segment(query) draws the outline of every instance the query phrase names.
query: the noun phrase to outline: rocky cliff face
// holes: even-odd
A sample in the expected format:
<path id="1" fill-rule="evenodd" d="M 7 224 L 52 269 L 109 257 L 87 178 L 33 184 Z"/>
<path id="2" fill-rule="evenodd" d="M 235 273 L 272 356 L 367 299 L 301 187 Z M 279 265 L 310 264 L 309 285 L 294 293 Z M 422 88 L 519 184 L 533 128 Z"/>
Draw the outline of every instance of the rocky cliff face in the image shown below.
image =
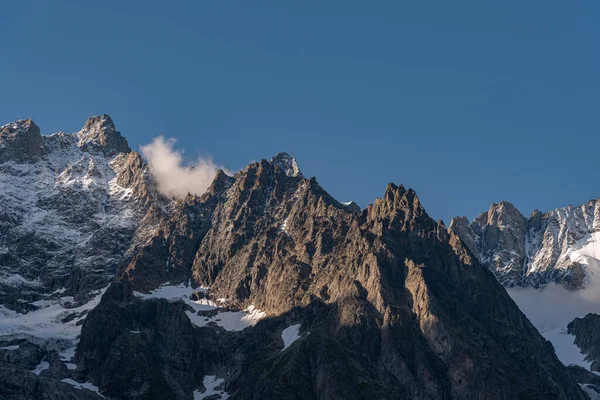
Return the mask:
<path id="1" fill-rule="evenodd" d="M 160 197 L 141 157 L 130 149 L 108 116 L 91 117 L 79 133 L 41 136 L 32 121 L 19 121 L 0 129 L 0 274 L 0 398 L 98 398 L 101 394 L 112 399 L 299 399 L 582 399 L 587 398 L 546 342 L 454 231 L 429 218 L 413 190 L 389 184 L 383 196 L 362 212 L 355 204 L 335 201 L 314 179 L 304 178 L 295 160 L 285 153 L 251 164 L 231 177 L 220 171 L 206 194 L 177 200 Z M 514 224 L 508 208 L 485 220 L 498 225 Z M 506 244 L 521 233 L 489 229 L 487 233 Z M 514 239 L 509 253 L 528 246 Z"/>
<path id="2" fill-rule="evenodd" d="M 449 230 L 459 235 L 480 263 L 490 269 L 501 283 L 508 287 L 531 287 L 540 288 L 551 282 L 563 283 L 568 288 L 577 289 L 585 285 L 592 271 L 600 266 L 600 243 L 597 236 L 600 225 L 600 200 L 593 200 L 578 207 L 571 206 L 550 211 L 543 214 L 536 209 L 527 220 L 514 206 L 506 202 L 491 205 L 489 211 L 481 214 L 470 223 L 464 217 L 454 218 L 450 225 Z"/>
<path id="3" fill-rule="evenodd" d="M 600 315 L 591 313 L 582 318 L 577 318 L 570 323 L 567 328 L 569 334 L 575 335 L 575 343 L 582 351 L 586 355 L 586 359 L 592 362 L 590 370 L 600 372 Z"/>
<path id="4" fill-rule="evenodd" d="M 336 201 L 313 179 L 304 179 L 282 155 L 273 160 L 254 163 L 230 178 L 220 171 L 208 192 L 200 197 L 189 196 L 162 219 L 156 232 L 119 273 L 118 294 L 109 289 L 99 306 L 85 320 L 77 353 L 78 372 L 115 398 L 156 398 L 186 398 L 193 389 L 210 394 L 216 380 L 220 384 L 214 398 L 261 399 L 340 399 L 392 398 L 443 399 L 585 398 L 546 342 L 518 309 L 489 271 L 482 267 L 458 237 L 427 215 L 414 191 L 389 184 L 384 195 L 360 214 Z M 268 317 L 241 331 L 229 328 L 227 321 L 243 310 L 261 309 Z M 196 287 L 180 306 L 169 305 L 168 300 L 151 298 L 188 285 Z M 116 388 L 111 383 L 116 370 L 104 366 L 118 363 L 136 385 Z M 158 349 L 166 331 L 173 340 L 170 347 L 192 349 L 179 356 L 175 350 L 151 354 L 145 349 Z M 168 368 L 173 364 L 187 366 L 176 377 Z M 152 360 L 151 366 L 139 372 L 139 360 Z M 137 349 L 126 358 L 118 356 L 127 348 Z M 94 338 L 107 338 L 102 344 Z"/>

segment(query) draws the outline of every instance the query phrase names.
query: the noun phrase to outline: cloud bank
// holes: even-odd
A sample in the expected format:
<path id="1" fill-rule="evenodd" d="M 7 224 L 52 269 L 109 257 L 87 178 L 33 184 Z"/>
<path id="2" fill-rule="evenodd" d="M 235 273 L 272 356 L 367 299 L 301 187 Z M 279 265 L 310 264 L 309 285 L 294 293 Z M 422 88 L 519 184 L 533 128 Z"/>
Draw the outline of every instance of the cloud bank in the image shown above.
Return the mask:
<path id="1" fill-rule="evenodd" d="M 582 317 L 589 313 L 600 313 L 600 286 L 597 284 L 592 284 L 581 290 L 573 291 L 569 290 L 558 284 L 549 284 L 542 290 L 530 289 L 508 289 L 509 294 L 517 304 L 521 310 L 538 329 L 542 332 L 553 329 L 564 328 L 576 317 Z"/>
<path id="2" fill-rule="evenodd" d="M 184 165 L 182 152 L 174 149 L 175 138 L 166 139 L 162 136 L 153 139 L 151 143 L 146 145 L 141 146 L 141 151 L 148 163 L 150 171 L 157 181 L 159 191 L 164 195 L 176 197 L 184 197 L 189 193 L 197 195 L 203 194 L 208 188 L 212 182 L 219 168 L 211 158 L 204 158 L 200 157 L 196 162 L 191 165 Z"/>
<path id="3" fill-rule="evenodd" d="M 523 289 L 506 289 L 509 294 L 522 311 L 540 332 L 566 327 L 575 317 L 582 317 L 589 313 L 600 314 L 600 262 L 596 260 L 588 260 L 588 267 L 589 280 L 583 289 L 575 290 L 568 290 L 562 285 L 553 283 L 549 284 L 541 290 L 531 288 Z"/>

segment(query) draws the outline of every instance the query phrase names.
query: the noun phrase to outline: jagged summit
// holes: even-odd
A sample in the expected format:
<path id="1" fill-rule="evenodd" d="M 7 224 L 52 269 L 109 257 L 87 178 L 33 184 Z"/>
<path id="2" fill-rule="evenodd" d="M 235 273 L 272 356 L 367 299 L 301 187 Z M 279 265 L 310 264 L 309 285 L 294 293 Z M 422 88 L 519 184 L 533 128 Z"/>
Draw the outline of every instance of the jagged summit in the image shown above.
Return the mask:
<path id="1" fill-rule="evenodd" d="M 25 162 L 32 161 L 44 154 L 44 141 L 40 133 L 39 127 L 34 123 L 32 119 L 26 119 L 13 122 L 0 127 L 0 163 L 12 160 L 18 162 Z"/>
<path id="2" fill-rule="evenodd" d="M 0 131 L 2 135 L 10 133 L 18 134 L 37 126 L 31 117 L 27 119 L 22 119 L 0 126 Z"/>
<path id="3" fill-rule="evenodd" d="M 277 166 L 283 170 L 286 175 L 296 177 L 303 177 L 302 173 L 299 168 L 297 164 L 296 159 L 285 152 L 280 152 L 271 159 L 271 163 Z"/>
<path id="4" fill-rule="evenodd" d="M 79 146 L 93 145 L 119 152 L 127 153 L 131 151 L 126 139 L 116 129 L 113 121 L 109 115 L 104 114 L 101 116 L 93 116 L 88 118 L 82 129 L 78 134 L 79 140 Z"/>
<path id="5" fill-rule="evenodd" d="M 93 116 L 88 119 L 80 131 L 74 134 L 66 134 L 62 132 L 48 136 L 42 135 L 39 128 L 32 119 L 23 119 L 0 126 L 0 164 L 9 161 L 13 161 L 17 163 L 27 163 L 36 162 L 43 156 L 56 150 L 56 146 L 66 148 L 73 143 L 84 151 L 90 148 L 97 148 L 108 154 L 129 153 L 131 150 L 126 140 L 116 128 L 110 116 L 105 114 L 101 116 Z"/>
<path id="6" fill-rule="evenodd" d="M 527 219 L 509 202 L 492 203 L 488 210 L 470 222 L 464 217 L 453 218 L 448 230 L 457 234 L 480 262 L 491 270 L 502 284 L 509 287 L 516 286 L 526 286 L 541 287 L 551 282 L 561 283 L 570 288 L 580 288 L 586 284 L 586 276 L 594 274 L 593 270 L 600 262 L 594 249 L 594 243 L 598 240 L 593 235 L 600 226 L 600 200 L 592 200 L 580 206 L 570 206 L 543 213 L 535 209 Z"/>
<path id="7" fill-rule="evenodd" d="M 219 169 L 216 174 L 214 179 L 210 187 L 208 188 L 206 193 L 211 194 L 211 195 L 216 193 L 221 192 L 227 188 L 230 187 L 234 179 L 228 175 L 226 172 L 221 169 Z"/>
<path id="8" fill-rule="evenodd" d="M 57 290 L 85 296 L 87 292 L 106 285 L 111 279 L 150 201 L 156 202 L 146 165 L 137 153 L 129 151 L 126 140 L 115 129 L 112 119 L 106 115 L 89 118 L 80 132 L 42 135 L 38 126 L 30 119 L 16 121 L 0 127 L 0 227 L 0 305 L 19 311 L 35 308 L 34 302 Z"/>

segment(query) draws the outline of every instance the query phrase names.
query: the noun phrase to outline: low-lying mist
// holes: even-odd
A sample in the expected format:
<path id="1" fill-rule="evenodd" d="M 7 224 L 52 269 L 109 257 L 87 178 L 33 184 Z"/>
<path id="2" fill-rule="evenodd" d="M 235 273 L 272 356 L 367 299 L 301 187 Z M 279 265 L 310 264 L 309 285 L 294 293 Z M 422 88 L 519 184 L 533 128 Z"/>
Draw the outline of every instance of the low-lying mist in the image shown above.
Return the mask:
<path id="1" fill-rule="evenodd" d="M 600 287 L 596 282 L 592 282 L 583 289 L 579 290 L 569 290 L 559 284 L 550 284 L 541 290 L 531 288 L 525 289 L 507 289 L 509 294 L 517 304 L 521 310 L 540 331 L 544 331 L 559 328 L 565 328 L 575 317 L 582 317 L 589 313 L 600 313 Z"/>

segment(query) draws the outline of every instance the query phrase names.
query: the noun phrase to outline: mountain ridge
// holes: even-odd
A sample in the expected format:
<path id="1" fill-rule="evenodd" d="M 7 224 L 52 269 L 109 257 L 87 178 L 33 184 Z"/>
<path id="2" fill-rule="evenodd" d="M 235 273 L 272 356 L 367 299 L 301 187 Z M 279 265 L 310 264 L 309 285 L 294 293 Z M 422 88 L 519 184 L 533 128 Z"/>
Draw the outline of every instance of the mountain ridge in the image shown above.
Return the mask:
<path id="1" fill-rule="evenodd" d="M 0 163 L 0 184 L 23 182 L 0 197 L 4 204 L 12 204 L 25 188 L 36 187 L 33 200 L 7 212 L 2 229 L 28 250 L 33 247 L 27 221 L 38 218 L 34 237 L 56 226 L 74 237 L 52 245 L 42 241 L 35 259 L 27 259 L 31 251 L 15 252 L 9 239 L 6 254 L 24 256 L 33 279 L 45 268 L 54 274 L 23 300 L 23 286 L 5 282 L 0 303 L 14 310 L 0 309 L 12 329 L 0 337 L 0 353 L 11 367 L 20 362 L 23 376 L 80 383 L 112 398 L 189 399 L 213 386 L 216 398 L 294 398 L 335 399 L 392 398 L 437 399 L 468 398 L 491 399 L 535 398 L 584 399 L 584 394 L 557 358 L 551 345 L 543 339 L 492 275 L 453 231 L 429 217 L 414 190 L 388 183 L 383 195 L 362 211 L 338 202 L 312 178 L 304 178 L 295 160 L 286 153 L 250 164 L 230 177 L 220 170 L 204 195 L 174 199 L 160 195 L 143 159 L 135 152 L 123 152 L 126 143 L 108 116 L 88 118 L 82 133 L 44 136 L 44 153 L 23 160 Z M 24 318 L 53 311 L 57 319 L 24 325 Z M 7 398 L 26 398 L 27 388 L 11 381 Z M 3 266 L 3 273 L 19 274 L 20 259 Z M 89 252 L 88 258 L 72 256 L 79 245 Z M 72 257 L 74 267 L 60 268 L 65 257 Z M 29 185 L 41 176 L 49 181 L 39 187 Z M 294 327 L 296 334 L 291 341 L 283 332 Z M 67 389 L 61 386 L 42 389 L 49 393 Z M 34 350 L 21 351 L 27 342 Z M 56 342 L 55 331 L 65 334 Z M 0 151 L 11 151 L 8 142 Z"/>
<path id="2" fill-rule="evenodd" d="M 600 265 L 600 253 L 596 256 L 596 242 L 594 234 L 600 230 L 600 199 L 593 199 L 579 206 L 570 206 L 552 210 L 542 213 L 535 209 L 527 219 L 509 202 L 492 203 L 488 211 L 481 214 L 470 222 L 464 217 L 454 217 L 448 228 L 460 236 L 480 262 L 494 272 L 499 281 L 506 287 L 543 287 L 552 281 L 573 289 L 583 288 L 589 282 L 589 278 Z M 583 254 L 577 253 L 588 245 Z M 595 254 L 588 255 L 590 251 Z"/>

